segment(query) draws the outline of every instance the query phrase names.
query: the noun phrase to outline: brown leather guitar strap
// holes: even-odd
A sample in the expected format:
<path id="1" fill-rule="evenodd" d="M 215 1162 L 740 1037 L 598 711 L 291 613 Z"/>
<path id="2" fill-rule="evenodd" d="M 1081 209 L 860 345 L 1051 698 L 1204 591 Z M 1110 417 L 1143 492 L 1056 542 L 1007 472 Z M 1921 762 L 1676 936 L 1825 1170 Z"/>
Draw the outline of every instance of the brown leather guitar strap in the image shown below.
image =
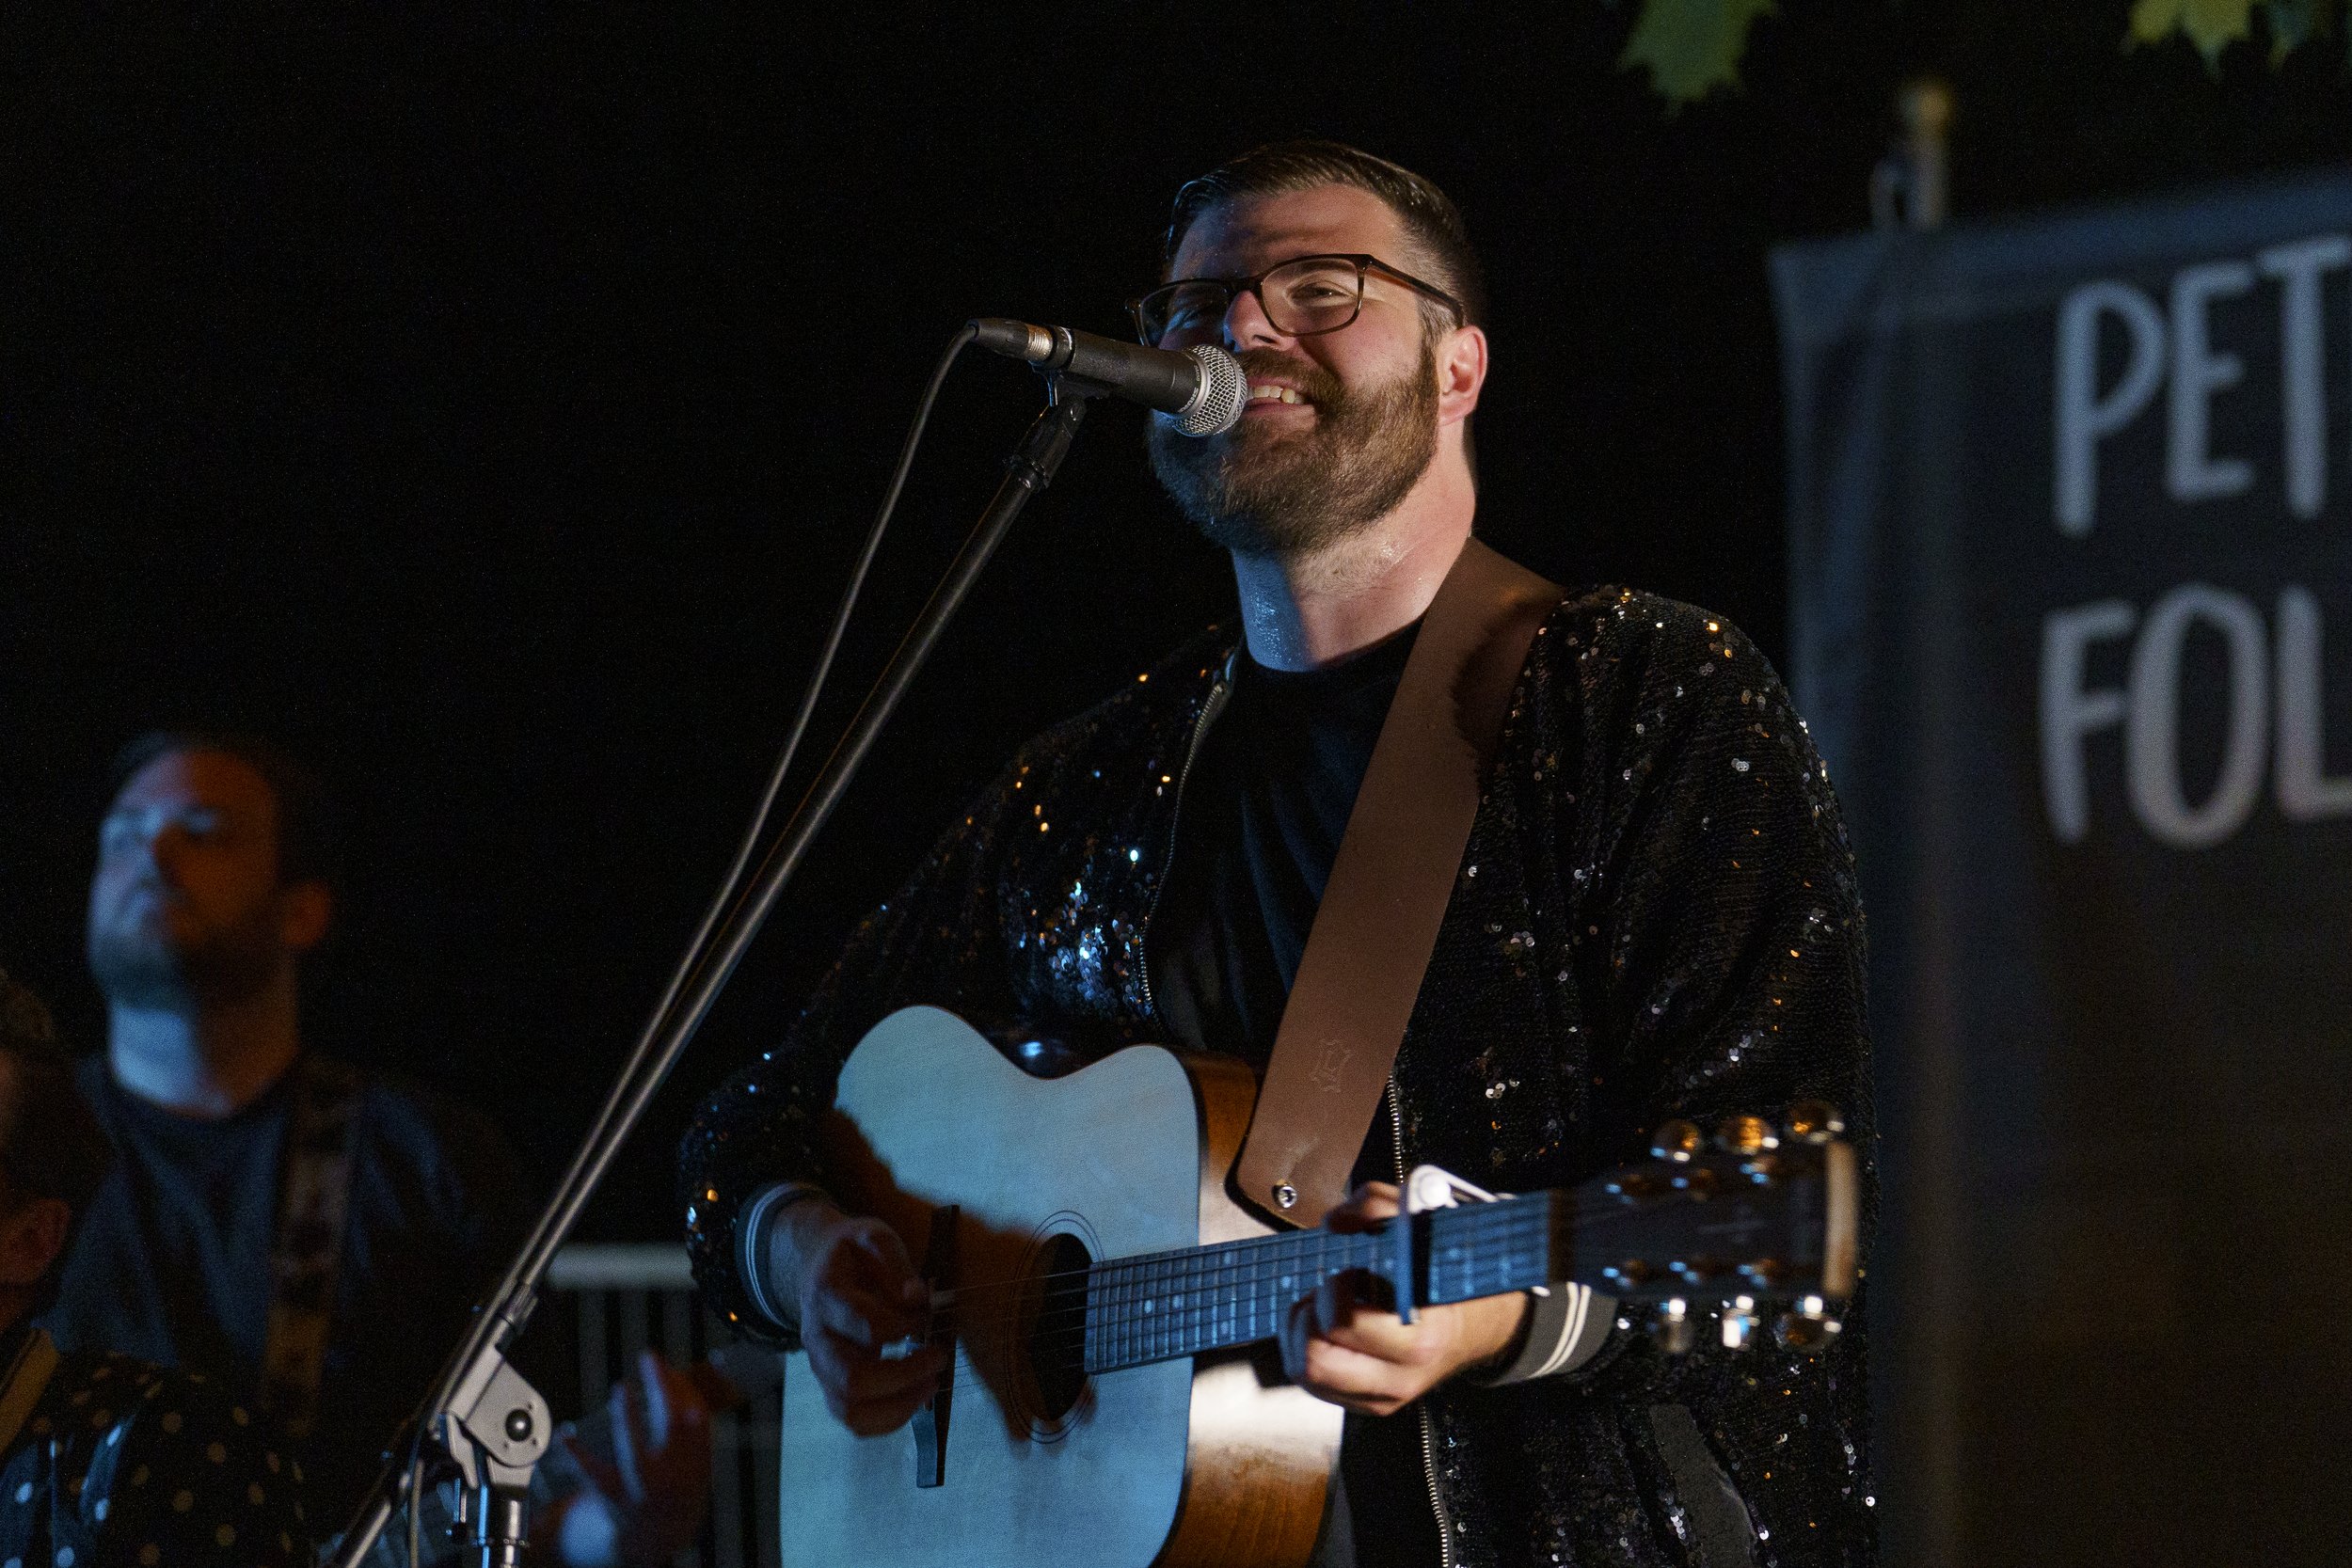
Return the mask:
<path id="1" fill-rule="evenodd" d="M 1472 539 L 1450 569 L 1422 622 L 1358 794 L 1288 999 L 1234 1177 L 1240 1195 L 1282 1222 L 1310 1227 L 1345 1198 L 1350 1174 L 1379 1103 L 1438 937 L 1500 736 L 1509 698 L 1541 621 L 1564 597 L 1560 589 Z"/>
<path id="2" fill-rule="evenodd" d="M 350 1124 L 362 1089 L 358 1073 L 349 1064 L 306 1053 L 294 1063 L 277 1222 L 271 1254 L 272 1288 L 263 1349 L 261 1401 L 292 1436 L 308 1436 L 314 1423 L 347 1215 L 351 1181 Z"/>

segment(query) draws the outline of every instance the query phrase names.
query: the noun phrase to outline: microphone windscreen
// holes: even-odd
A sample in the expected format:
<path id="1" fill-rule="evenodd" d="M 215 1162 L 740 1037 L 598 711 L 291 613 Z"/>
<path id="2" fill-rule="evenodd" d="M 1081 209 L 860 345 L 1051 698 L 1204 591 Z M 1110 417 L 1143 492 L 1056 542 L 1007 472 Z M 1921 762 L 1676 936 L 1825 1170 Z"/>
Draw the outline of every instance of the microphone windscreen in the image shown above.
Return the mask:
<path id="1" fill-rule="evenodd" d="M 1184 351 L 1200 366 L 1200 388 L 1183 412 L 1171 416 L 1181 433 L 1197 437 L 1221 434 L 1236 425 L 1248 403 L 1247 375 L 1236 356 L 1213 344 L 1196 344 Z"/>

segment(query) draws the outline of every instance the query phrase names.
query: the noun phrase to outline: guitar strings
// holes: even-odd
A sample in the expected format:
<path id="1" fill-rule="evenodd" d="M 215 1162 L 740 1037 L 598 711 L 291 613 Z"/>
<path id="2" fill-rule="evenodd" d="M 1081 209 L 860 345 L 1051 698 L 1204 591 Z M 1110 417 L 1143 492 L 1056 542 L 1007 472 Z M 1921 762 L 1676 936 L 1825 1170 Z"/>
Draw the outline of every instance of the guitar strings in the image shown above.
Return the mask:
<path id="1" fill-rule="evenodd" d="M 1187 1247 L 1096 1260 L 1082 1268 L 982 1281 L 936 1292 L 942 1305 L 950 1305 L 967 1296 L 1021 1290 L 1119 1268 L 1136 1269 L 1172 1262 L 1190 1267 L 1186 1260 L 1230 1258 L 1288 1247 L 1304 1247 L 1309 1238 L 1320 1236 L 1335 1241 L 1385 1243 L 1388 1221 L 1377 1231 L 1338 1232 L 1321 1229 L 1255 1237 L 1202 1247 Z M 1537 1199 L 1533 1197 L 1432 1212 L 1459 1217 L 1452 1222 L 1465 1243 L 1490 1241 L 1493 1231 L 1540 1219 L 1548 1223 L 1549 1212 L 1536 1212 Z M 1617 1219 L 1639 1212 L 1629 1208 L 1578 1215 L 1579 1231 L 1595 1228 L 1595 1223 Z"/>
<path id="2" fill-rule="evenodd" d="M 1357 1259 L 1325 1273 L 1338 1273 L 1384 1260 L 1385 1232 L 1319 1233 L 1327 1239 L 1309 1251 L 1299 1236 L 1277 1236 L 1215 1247 L 1102 1260 L 1081 1269 L 981 1282 L 935 1293 L 934 1309 L 955 1310 L 975 1300 L 993 1300 L 1009 1294 L 1047 1294 L 1055 1284 L 1085 1277 L 1090 1286 L 1132 1290 L 1157 1288 L 1156 1294 L 1263 1284 L 1286 1259 L 1267 1254 L 1296 1251 L 1293 1273 L 1312 1273 L 1328 1262 L 1331 1252 Z M 1513 1214 L 1490 1220 L 1482 1215 L 1446 1239 L 1450 1247 L 1477 1246 L 1535 1229 L 1523 1222 L 1533 1216 Z M 1181 1259 L 1182 1273 L 1152 1278 L 1147 1264 Z M 1056 1312 L 1084 1312 L 1094 1307 L 1123 1305 L 1097 1299 L 1045 1310 Z M 983 1324 L 1024 1315 L 1017 1311 L 974 1320 Z M 1128 1271 L 1135 1278 L 1112 1278 L 1109 1271 Z M 1519 1236 L 1527 1242 L 1549 1241 L 1539 1234 Z"/>
<path id="3" fill-rule="evenodd" d="M 940 1293 L 940 1306 L 948 1309 L 974 1298 L 993 1298 L 1012 1291 L 1043 1292 L 1047 1281 L 1066 1281 L 1145 1263 L 1184 1259 L 1187 1273 L 1178 1275 L 1108 1282 L 1113 1288 L 1175 1298 L 1190 1292 L 1211 1298 L 1196 1308 L 1174 1307 L 1151 1324 L 1134 1310 L 1138 1296 L 1114 1301 L 1096 1296 L 1030 1312 L 998 1310 L 955 1320 L 940 1333 L 989 1335 L 990 1331 L 1027 1322 L 1032 1346 L 1046 1353 L 1081 1344 L 1089 1327 L 1099 1328 L 1105 1342 L 1128 1333 L 1165 1334 L 1187 1341 L 1205 1329 L 1213 1340 L 1196 1348 L 1210 1349 L 1226 1342 L 1216 1320 L 1271 1319 L 1276 1309 L 1259 1294 L 1288 1263 L 1287 1273 L 1322 1280 L 1378 1263 L 1381 1232 L 1320 1233 L 1324 1240 L 1307 1256 L 1285 1259 L 1267 1254 L 1302 1248 L 1303 1235 L 1276 1235 L 1209 1249 L 1187 1249 L 1100 1261 L 1082 1270 L 1059 1271 L 1025 1279 L 991 1281 Z M 1524 1222 L 1540 1216 L 1500 1204 L 1452 1212 L 1460 1216 L 1448 1247 L 1475 1247 L 1499 1240 L 1533 1243 L 1549 1241 Z M 1519 1250 L 1515 1244 L 1503 1251 L 1506 1261 Z"/>
<path id="4" fill-rule="evenodd" d="M 1057 1283 L 1080 1279 L 1128 1288 L 1151 1284 L 1150 1268 L 1173 1262 L 1185 1272 L 1159 1277 L 1166 1289 L 1214 1287 L 1225 1276 L 1257 1272 L 1278 1263 L 1266 1254 L 1296 1250 L 1303 1265 L 1320 1261 L 1332 1250 L 1347 1253 L 1369 1250 L 1377 1260 L 1388 1239 L 1384 1229 L 1371 1232 L 1309 1232 L 1256 1238 L 1210 1247 L 1183 1249 L 1098 1260 L 1083 1268 L 983 1281 L 936 1292 L 934 1306 L 951 1310 L 969 1301 L 1031 1291 L 1042 1294 Z M 1549 1217 L 1495 1205 L 1449 1212 L 1462 1217 L 1444 1243 L 1450 1247 L 1482 1246 L 1522 1231 L 1536 1232 L 1521 1239 L 1549 1244 L 1549 1235 L 1526 1222 Z M 1108 1278 L 1110 1271 L 1127 1271 L 1138 1277 L 1120 1280 Z M 1605 1212 L 1591 1217 L 1598 1221 L 1618 1217 Z M 1307 1238 L 1324 1238 L 1309 1250 Z"/>
<path id="5" fill-rule="evenodd" d="M 1152 1267 L 1174 1263 L 1183 1273 L 1159 1276 L 1166 1287 L 1215 1285 L 1219 1276 L 1264 1269 L 1272 1260 L 1265 1254 L 1296 1249 L 1304 1263 L 1335 1248 L 1354 1250 L 1369 1247 L 1377 1259 L 1388 1241 L 1385 1227 L 1371 1232 L 1303 1232 L 1257 1238 L 1203 1248 L 1189 1248 L 1097 1260 L 1083 1268 L 982 1281 L 936 1292 L 935 1306 L 953 1309 L 968 1301 L 1024 1291 L 1044 1292 L 1057 1283 L 1083 1278 L 1113 1285 L 1147 1285 Z M 1527 1232 L 1518 1239 L 1549 1247 L 1549 1215 L 1500 1204 L 1445 1212 L 1457 1217 L 1443 1241 L 1448 1249 L 1483 1246 Z M 1596 1212 L 1580 1218 L 1579 1231 L 1590 1231 L 1635 1211 Z M 1108 1271 L 1126 1271 L 1136 1277 L 1127 1280 L 1111 1280 Z M 1309 1252 L 1306 1240 L 1318 1236 L 1325 1238 Z"/>
<path id="6" fill-rule="evenodd" d="M 1187 1259 L 1194 1273 L 1159 1279 L 1163 1294 L 1197 1293 L 1215 1298 L 1195 1308 L 1176 1308 L 1151 1324 L 1133 1312 L 1134 1301 L 1089 1300 L 1040 1310 L 1030 1321 L 1031 1331 L 1018 1350 L 1032 1364 L 1057 1361 L 1085 1376 L 1135 1368 L 1279 1338 L 1303 1291 L 1277 1305 L 1257 1294 L 1285 1260 L 1265 1256 L 1273 1243 L 1298 1248 L 1311 1232 L 1269 1236 L 1209 1249 L 1187 1249 L 1100 1261 L 1086 1268 L 1034 1276 L 1034 1280 L 1067 1279 L 1141 1262 Z M 1538 1243 L 1549 1252 L 1548 1216 L 1532 1213 L 1524 1205 L 1505 1203 L 1457 1209 L 1448 1249 L 1478 1247 L 1500 1239 L 1506 1243 L 1494 1291 L 1471 1289 L 1479 1264 L 1466 1264 L 1463 1293 L 1448 1301 L 1508 1292 L 1512 1287 L 1501 1275 L 1521 1243 Z M 1331 1277 L 1364 1269 L 1364 1243 L 1383 1241 L 1381 1232 L 1325 1232 L 1311 1258 L 1289 1259 L 1292 1273 Z M 970 1354 L 970 1340 L 1024 1317 L 1019 1311 L 952 1323 L 932 1337 L 958 1340 L 959 1352 L 947 1391 L 989 1385 Z M 1098 1342 L 1108 1348 L 1114 1363 L 1095 1370 L 1087 1368 L 1087 1338 L 1099 1327 Z M 1599 1223 L 1642 1211 L 1630 1208 L 1605 1210 L 1584 1216 L 1580 1230 L 1603 1228 Z M 962 1296 L 994 1294 L 1031 1281 L 992 1281 L 962 1289 Z M 1541 1231 L 1525 1222 L 1539 1217 L 1548 1221 Z M 1078 1322 L 1041 1326 L 1074 1315 Z"/>
<path id="7" fill-rule="evenodd" d="M 1034 1358 L 1081 1353 L 1089 1330 L 1122 1357 L 1118 1346 L 1129 1339 L 1166 1346 L 1120 1366 L 1138 1366 L 1279 1337 L 1279 1332 L 1243 1334 L 1238 1326 L 1246 1314 L 1253 1324 L 1295 1308 L 1263 1302 L 1258 1293 L 1287 1259 L 1293 1273 L 1331 1276 L 1360 1269 L 1378 1259 L 1386 1225 L 1379 1231 L 1280 1233 L 1204 1248 L 1186 1248 L 1099 1260 L 1080 1269 L 977 1283 L 939 1294 L 943 1307 L 1000 1297 L 1009 1291 L 1032 1291 L 1041 1296 L 1050 1283 L 1087 1277 L 1089 1284 L 1116 1270 L 1139 1276 L 1108 1282 L 1115 1288 L 1177 1296 L 1190 1292 L 1211 1298 L 1196 1308 L 1176 1307 L 1149 1325 L 1134 1311 L 1135 1298 L 1108 1301 L 1098 1296 L 1032 1312 L 996 1310 L 949 1323 L 937 1335 L 967 1339 L 1028 1320 L 1027 1349 Z M 1506 1260 L 1521 1241 L 1549 1249 L 1549 1212 L 1525 1200 L 1449 1209 L 1448 1252 L 1482 1247 L 1500 1239 L 1511 1242 Z M 1647 1212 L 1652 1205 L 1612 1206 L 1580 1215 L 1579 1232 L 1606 1228 L 1609 1222 Z M 1470 1289 L 1478 1265 L 1472 1260 L 1459 1299 L 1508 1291 L 1507 1282 L 1492 1292 Z M 1172 1263 L 1184 1272 L 1152 1278 L 1150 1268 Z M 1309 1237 L 1319 1237 L 1311 1255 L 1306 1253 Z M 958 1367 L 970 1367 L 968 1354 L 959 1356 Z M 1530 1220 L 1545 1222 L 1539 1233 Z"/>

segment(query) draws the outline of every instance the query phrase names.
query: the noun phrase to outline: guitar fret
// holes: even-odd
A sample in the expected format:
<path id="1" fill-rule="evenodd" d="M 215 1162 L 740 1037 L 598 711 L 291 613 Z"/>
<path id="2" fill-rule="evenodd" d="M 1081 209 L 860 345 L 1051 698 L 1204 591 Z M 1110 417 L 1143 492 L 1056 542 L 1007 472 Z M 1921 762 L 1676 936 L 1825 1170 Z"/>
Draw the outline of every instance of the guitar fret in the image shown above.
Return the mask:
<path id="1" fill-rule="evenodd" d="M 1211 1293 L 1208 1288 L 1208 1278 L 1214 1261 L 1210 1257 L 1188 1258 L 1185 1272 L 1187 1289 L 1185 1316 L 1183 1321 L 1184 1331 L 1181 1343 L 1182 1354 L 1195 1354 L 1202 1342 L 1204 1313 L 1210 1308 Z"/>
<path id="2" fill-rule="evenodd" d="M 1243 1284 L 1248 1259 L 1237 1251 L 1227 1256 L 1222 1261 L 1219 1299 L 1226 1321 L 1224 1335 L 1225 1342 L 1230 1344 L 1244 1342 L 1241 1327 Z"/>
<path id="3" fill-rule="evenodd" d="M 1121 1363 L 1132 1363 L 1141 1351 L 1139 1313 L 1140 1289 L 1140 1270 L 1131 1267 L 1124 1270 L 1121 1288 L 1120 1317 Z"/>
<path id="4" fill-rule="evenodd" d="M 1204 1348 L 1219 1342 L 1221 1338 L 1220 1321 L 1224 1304 L 1226 1274 L 1231 1255 L 1220 1252 L 1211 1257 L 1205 1269 L 1202 1332 L 1199 1343 Z"/>
<path id="5" fill-rule="evenodd" d="M 1397 1267 L 1395 1234 L 1313 1230 L 1283 1232 L 1205 1247 L 1189 1247 L 1094 1263 L 1082 1294 L 1084 1356 L 1089 1370 L 1115 1370 L 1279 1337 L 1293 1307 L 1336 1275 L 1358 1268 L 1387 1278 Z M 1417 1224 L 1426 1231 L 1410 1261 L 1420 1277 L 1393 1282 L 1422 1296 L 1416 1305 L 1444 1305 L 1575 1279 L 1605 1280 L 1604 1263 L 1629 1257 L 1674 1259 L 1676 1248 L 1693 1245 L 1666 1227 L 1683 1216 L 1664 1211 L 1699 1198 L 1661 1193 L 1629 1198 L 1612 1175 L 1576 1188 L 1433 1211 Z M 1756 1247 L 1798 1224 L 1818 1234 L 1818 1187 L 1754 1192 L 1734 1160 L 1708 1158 L 1726 1172 L 1723 1199 L 1703 1216 L 1736 1247 Z"/>
<path id="6" fill-rule="evenodd" d="M 1155 1271 L 1155 1297 L 1154 1330 L 1151 1348 L 1155 1357 L 1166 1355 L 1171 1352 L 1173 1344 L 1172 1336 L 1176 1306 L 1181 1300 L 1181 1290 L 1174 1288 L 1172 1277 L 1167 1272 Z"/>
<path id="7" fill-rule="evenodd" d="M 1230 1255 L 1221 1251 L 1207 1259 L 1204 1269 L 1201 1333 L 1197 1342 L 1203 1349 L 1220 1340 L 1220 1320 L 1224 1304 L 1225 1279 Z"/>
<path id="8" fill-rule="evenodd" d="M 1183 1323 L 1184 1332 L 1180 1342 L 1180 1354 L 1195 1354 L 1202 1341 L 1203 1317 L 1209 1307 L 1211 1296 L 1208 1284 L 1213 1260 L 1209 1256 L 1196 1255 L 1187 1259 L 1185 1269 L 1186 1291 Z"/>
<path id="9" fill-rule="evenodd" d="M 1278 1337 L 1292 1305 L 1341 1272 L 1361 1268 L 1385 1276 L 1392 1267 L 1391 1236 L 1360 1232 L 1342 1235 L 1318 1228 L 1095 1264 L 1086 1295 L 1085 1346 L 1089 1364 L 1105 1369 L 1166 1360 Z M 1542 1283 L 1549 1247 L 1549 1206 L 1541 1196 L 1438 1211 L 1432 1214 L 1424 1288 L 1429 1304 L 1444 1304 Z"/>
<path id="10" fill-rule="evenodd" d="M 1177 1263 L 1172 1283 L 1169 1350 L 1171 1354 L 1180 1356 L 1190 1353 L 1192 1348 L 1193 1318 L 1197 1314 L 1200 1296 L 1197 1275 L 1198 1262 L 1188 1256 Z"/>

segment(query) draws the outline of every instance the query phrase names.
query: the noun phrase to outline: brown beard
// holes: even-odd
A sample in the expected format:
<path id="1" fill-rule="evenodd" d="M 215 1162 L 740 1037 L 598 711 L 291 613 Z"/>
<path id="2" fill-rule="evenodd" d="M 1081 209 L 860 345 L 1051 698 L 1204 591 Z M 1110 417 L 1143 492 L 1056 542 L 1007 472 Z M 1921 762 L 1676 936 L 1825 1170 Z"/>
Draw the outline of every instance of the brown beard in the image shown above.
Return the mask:
<path id="1" fill-rule="evenodd" d="M 195 942 L 176 942 L 158 932 L 133 928 L 124 924 L 92 925 L 87 933 L 87 958 L 93 976 L 111 1001 L 138 1008 L 175 1012 L 193 1006 L 238 1003 L 259 993 L 271 981 L 283 957 L 278 941 L 275 900 L 267 900 L 235 924 L 211 929 Z"/>
<path id="2" fill-rule="evenodd" d="M 1147 443 L 1152 470 L 1180 509 L 1212 542 L 1240 555 L 1288 557 L 1307 555 L 1365 529 L 1395 508 L 1426 471 L 1437 451 L 1437 390 L 1434 348 L 1425 340 L 1418 367 L 1393 382 L 1351 393 L 1323 366 L 1264 350 L 1247 350 L 1236 356 L 1248 372 L 1296 381 L 1315 408 L 1315 423 L 1306 431 L 1272 431 L 1247 419 L 1224 435 L 1203 439 L 1183 436 L 1166 418 L 1147 421 Z"/>

